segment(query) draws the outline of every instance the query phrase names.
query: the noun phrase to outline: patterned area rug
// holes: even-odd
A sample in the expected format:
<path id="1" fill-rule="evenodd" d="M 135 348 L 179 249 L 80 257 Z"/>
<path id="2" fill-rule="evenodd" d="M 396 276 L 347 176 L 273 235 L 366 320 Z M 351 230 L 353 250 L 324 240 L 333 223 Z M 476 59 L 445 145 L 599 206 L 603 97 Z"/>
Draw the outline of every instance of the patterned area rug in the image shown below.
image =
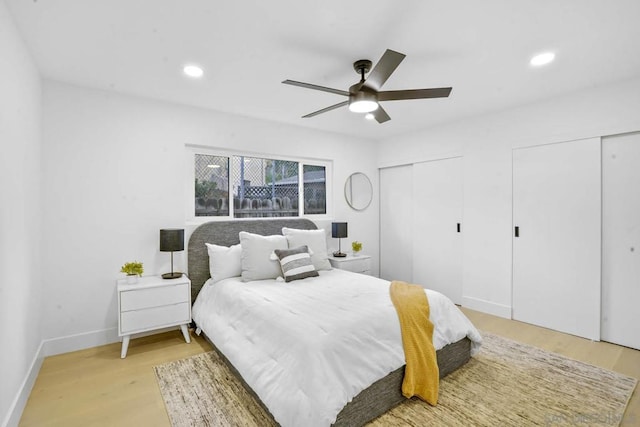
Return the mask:
<path id="1" fill-rule="evenodd" d="M 636 379 L 483 332 L 484 342 L 481 351 L 464 366 L 441 380 L 438 406 L 433 407 L 417 399 L 408 400 L 370 423 L 369 426 L 435 425 L 442 426 L 525 426 L 530 425 L 559 426 L 565 425 L 614 426 L 619 425 L 629 399 L 637 383 Z M 273 421 L 228 369 L 214 351 L 154 367 L 156 375 L 173 426 L 272 426 Z"/>

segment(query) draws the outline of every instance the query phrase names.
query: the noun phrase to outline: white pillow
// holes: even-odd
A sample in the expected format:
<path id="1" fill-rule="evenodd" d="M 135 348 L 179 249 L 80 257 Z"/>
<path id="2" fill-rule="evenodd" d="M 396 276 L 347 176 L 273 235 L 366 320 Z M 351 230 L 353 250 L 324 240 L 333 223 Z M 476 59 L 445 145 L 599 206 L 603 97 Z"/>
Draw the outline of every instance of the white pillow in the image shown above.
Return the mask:
<path id="1" fill-rule="evenodd" d="M 210 275 L 214 283 L 227 278 L 241 276 L 241 245 L 239 244 L 228 247 L 205 243 L 207 247 L 209 258 Z"/>
<path id="2" fill-rule="evenodd" d="M 246 232 L 239 232 L 241 251 L 241 272 L 242 280 L 246 282 L 250 281 L 268 279 L 274 279 L 281 275 L 281 270 L 279 262 L 270 259 L 270 255 L 277 249 L 288 249 L 288 245 L 286 237 L 277 235 L 269 236 L 264 236 Z"/>
<path id="3" fill-rule="evenodd" d="M 289 248 L 294 248 L 302 246 L 308 246 L 313 264 L 316 270 L 331 270 L 332 268 L 328 258 L 325 232 L 323 229 L 315 230 L 307 230 L 293 229 L 284 227 L 281 232 L 287 239 Z"/>

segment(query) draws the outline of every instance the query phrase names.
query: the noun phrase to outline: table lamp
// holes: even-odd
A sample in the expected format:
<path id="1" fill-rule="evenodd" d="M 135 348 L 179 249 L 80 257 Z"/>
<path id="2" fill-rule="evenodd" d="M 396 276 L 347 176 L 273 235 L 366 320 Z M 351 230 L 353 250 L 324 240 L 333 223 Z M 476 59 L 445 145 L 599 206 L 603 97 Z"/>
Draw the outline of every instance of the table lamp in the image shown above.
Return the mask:
<path id="1" fill-rule="evenodd" d="M 346 253 L 341 252 L 341 238 L 347 238 L 347 222 L 333 222 L 332 225 L 332 238 L 339 238 L 339 250 L 333 253 L 333 257 L 346 257 Z"/>
<path id="2" fill-rule="evenodd" d="M 180 278 L 183 274 L 180 272 L 174 272 L 173 267 L 173 251 L 180 251 L 184 250 L 184 229 L 160 229 L 160 251 L 165 252 L 171 252 L 171 272 L 169 273 L 162 274 L 163 279 L 171 279 Z"/>

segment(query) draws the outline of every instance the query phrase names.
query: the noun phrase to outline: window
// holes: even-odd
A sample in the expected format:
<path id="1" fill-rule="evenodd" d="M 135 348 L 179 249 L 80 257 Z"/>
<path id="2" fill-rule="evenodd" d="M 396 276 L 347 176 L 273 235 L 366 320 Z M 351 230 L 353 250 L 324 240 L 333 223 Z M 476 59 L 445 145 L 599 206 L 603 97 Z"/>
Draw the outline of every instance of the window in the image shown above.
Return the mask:
<path id="1" fill-rule="evenodd" d="M 326 169 L 324 166 L 304 165 L 303 168 L 304 206 L 305 213 L 310 214 L 326 214 Z"/>
<path id="2" fill-rule="evenodd" d="M 229 158 L 227 157 L 199 154 L 196 154 L 194 167 L 195 173 L 195 216 L 229 216 Z"/>
<path id="3" fill-rule="evenodd" d="M 193 217 L 269 218 L 274 217 L 295 217 L 303 215 L 327 215 L 327 172 L 331 162 L 316 161 L 312 162 L 239 155 L 225 156 L 193 152 L 194 176 L 194 205 Z"/>
<path id="4" fill-rule="evenodd" d="M 233 156 L 233 177 L 232 181 L 234 200 L 234 218 L 261 217 L 285 217 L 298 216 L 299 193 L 298 172 L 299 162 L 240 156 Z"/>

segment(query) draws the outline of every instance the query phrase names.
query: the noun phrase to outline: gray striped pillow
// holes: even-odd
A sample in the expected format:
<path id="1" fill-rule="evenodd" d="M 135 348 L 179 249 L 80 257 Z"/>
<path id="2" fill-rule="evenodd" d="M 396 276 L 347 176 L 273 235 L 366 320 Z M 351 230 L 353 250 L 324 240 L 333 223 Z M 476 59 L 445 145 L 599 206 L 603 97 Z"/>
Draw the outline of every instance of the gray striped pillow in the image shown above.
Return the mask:
<path id="1" fill-rule="evenodd" d="M 320 274 L 316 271 L 311 259 L 307 245 L 285 250 L 281 249 L 276 249 L 274 252 L 280 263 L 285 282 L 303 279 L 309 277 L 316 277 Z"/>

